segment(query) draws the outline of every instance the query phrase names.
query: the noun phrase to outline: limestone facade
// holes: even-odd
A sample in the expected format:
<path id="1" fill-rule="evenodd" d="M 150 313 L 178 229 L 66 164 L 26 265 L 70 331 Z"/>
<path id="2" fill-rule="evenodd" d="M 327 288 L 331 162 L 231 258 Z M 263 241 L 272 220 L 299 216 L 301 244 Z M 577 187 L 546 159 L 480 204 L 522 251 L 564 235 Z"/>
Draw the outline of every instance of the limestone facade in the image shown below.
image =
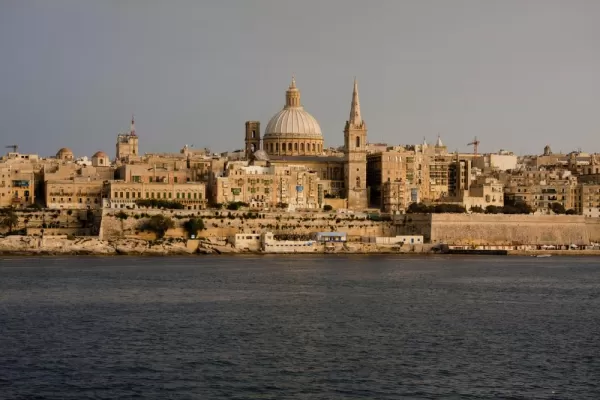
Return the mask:
<path id="1" fill-rule="evenodd" d="M 9 165 L 4 165 L 0 164 L 0 207 L 25 207 L 35 203 L 35 184 L 36 183 L 35 174 L 31 166 L 21 164 Z"/>
<path id="2" fill-rule="evenodd" d="M 173 201 L 184 205 L 187 210 L 199 210 L 205 208 L 207 203 L 206 196 L 206 186 L 204 182 L 198 182 L 176 183 L 172 181 L 168 182 L 149 182 L 123 181 L 113 180 L 108 183 L 108 195 L 106 200 L 103 205 L 108 208 L 138 208 L 137 201 L 154 199 L 159 200 Z"/>
<path id="3" fill-rule="evenodd" d="M 316 173 L 310 171 L 304 166 L 255 166 L 231 165 L 225 176 L 217 177 L 214 203 L 220 203 L 241 202 L 248 203 L 250 207 L 263 209 L 276 207 L 286 204 L 289 209 L 312 209 L 321 208 L 323 196 L 323 186 L 319 189 L 320 181 Z"/>
<path id="4" fill-rule="evenodd" d="M 62 180 L 54 179 L 45 181 L 45 199 L 46 207 L 52 209 L 100 209 L 102 206 L 102 200 L 106 195 L 105 184 L 106 180 L 77 177 Z"/>

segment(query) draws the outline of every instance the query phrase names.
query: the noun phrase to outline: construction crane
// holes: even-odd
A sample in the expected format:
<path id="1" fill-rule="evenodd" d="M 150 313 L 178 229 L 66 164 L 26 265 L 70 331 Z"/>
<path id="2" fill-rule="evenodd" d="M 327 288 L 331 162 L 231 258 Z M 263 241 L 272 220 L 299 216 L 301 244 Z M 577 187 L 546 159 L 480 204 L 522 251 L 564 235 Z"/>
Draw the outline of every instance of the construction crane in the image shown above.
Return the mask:
<path id="1" fill-rule="evenodd" d="M 474 151 L 474 155 L 477 156 L 478 154 L 478 147 L 480 143 L 476 136 L 473 141 L 469 143 L 468 142 L 468 146 L 473 146 Z"/>
<path id="2" fill-rule="evenodd" d="M 16 153 L 19 147 L 18 145 L 7 145 L 9 146 L 5 146 L 5 148 L 12 148 L 14 153 Z"/>

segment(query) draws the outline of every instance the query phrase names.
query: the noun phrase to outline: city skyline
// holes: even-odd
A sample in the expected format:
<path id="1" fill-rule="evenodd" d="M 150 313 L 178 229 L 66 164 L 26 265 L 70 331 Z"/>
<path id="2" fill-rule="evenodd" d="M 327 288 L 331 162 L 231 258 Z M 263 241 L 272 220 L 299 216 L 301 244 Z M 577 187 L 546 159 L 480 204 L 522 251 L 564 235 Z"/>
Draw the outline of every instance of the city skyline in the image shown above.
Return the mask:
<path id="1" fill-rule="evenodd" d="M 145 152 L 176 151 L 186 144 L 222 151 L 243 148 L 244 121 L 258 119 L 263 127 L 284 105 L 284 92 L 293 73 L 296 77 L 305 108 L 318 120 L 327 146 L 341 146 L 355 75 L 360 83 L 362 115 L 369 127 L 369 141 L 393 145 L 419 143 L 426 137 L 433 144 L 439 133 L 450 151 L 472 152 L 468 144 L 476 135 L 481 141 L 480 152 L 512 151 L 518 154 L 540 154 L 547 143 L 556 151 L 599 151 L 595 137 L 599 129 L 596 109 L 600 101 L 600 55 L 595 49 L 600 29 L 594 22 L 600 14 L 600 4 L 585 1 L 573 2 L 544 1 L 489 3 L 485 4 L 474 1 L 380 2 L 368 9 L 357 1 L 303 2 L 301 8 L 290 2 L 179 2 L 177 8 L 161 2 L 80 2 L 59 0 L 51 3 L 9 1 L 0 5 L 0 53 L 4 59 L 0 69 L 0 126 L 5 146 L 19 144 L 21 152 L 51 155 L 61 147 L 71 147 L 77 155 L 90 155 L 100 149 L 112 155 L 116 133 L 126 130 L 131 113 L 135 114 L 141 149 Z"/>

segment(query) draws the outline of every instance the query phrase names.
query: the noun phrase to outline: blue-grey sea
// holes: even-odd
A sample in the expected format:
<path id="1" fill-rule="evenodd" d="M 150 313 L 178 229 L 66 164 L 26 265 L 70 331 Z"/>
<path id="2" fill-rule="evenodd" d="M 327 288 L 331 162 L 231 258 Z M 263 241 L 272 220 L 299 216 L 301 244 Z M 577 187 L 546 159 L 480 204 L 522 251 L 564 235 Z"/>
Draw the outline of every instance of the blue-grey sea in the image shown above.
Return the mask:
<path id="1" fill-rule="evenodd" d="M 132 257 L 0 258 L 0 399 L 578 399 L 600 399 L 600 258 L 464 257 L 332 256 L 286 256 L 139 258 Z"/>

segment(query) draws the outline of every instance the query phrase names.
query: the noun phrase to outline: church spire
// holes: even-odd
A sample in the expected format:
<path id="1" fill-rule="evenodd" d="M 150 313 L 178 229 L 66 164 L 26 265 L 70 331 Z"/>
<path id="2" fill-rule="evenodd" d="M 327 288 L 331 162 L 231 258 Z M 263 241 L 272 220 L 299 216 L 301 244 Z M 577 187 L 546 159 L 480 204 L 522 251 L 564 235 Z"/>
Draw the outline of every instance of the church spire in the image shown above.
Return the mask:
<path id="1" fill-rule="evenodd" d="M 357 127 L 361 126 L 363 122 L 361 117 L 359 97 L 358 92 L 358 86 L 356 78 L 354 80 L 354 85 L 352 99 L 350 114 L 349 122 L 350 126 Z"/>
<path id="2" fill-rule="evenodd" d="M 132 114 L 131 124 L 130 129 L 130 134 L 134 136 L 136 135 L 135 128 L 135 124 L 134 115 Z"/>

